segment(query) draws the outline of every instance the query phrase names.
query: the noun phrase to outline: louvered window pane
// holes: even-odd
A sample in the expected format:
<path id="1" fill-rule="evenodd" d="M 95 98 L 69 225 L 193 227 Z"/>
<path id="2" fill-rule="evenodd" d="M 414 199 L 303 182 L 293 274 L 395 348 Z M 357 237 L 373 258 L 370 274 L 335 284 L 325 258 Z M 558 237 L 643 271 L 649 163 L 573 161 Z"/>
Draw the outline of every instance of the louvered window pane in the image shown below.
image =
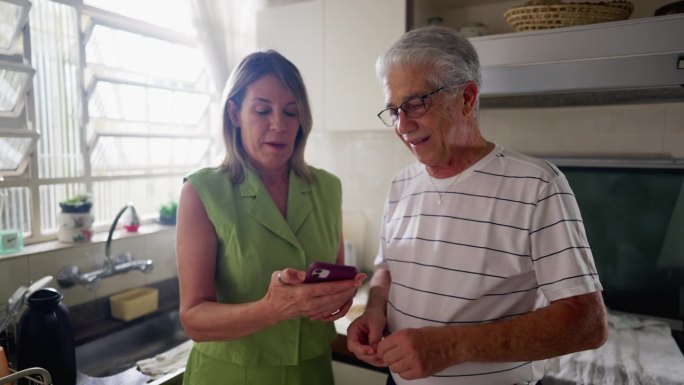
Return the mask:
<path id="1" fill-rule="evenodd" d="M 40 215 L 41 221 L 41 233 L 48 234 L 56 233 L 57 229 L 57 217 L 61 210 L 59 203 L 60 202 L 77 195 L 86 192 L 86 188 L 84 184 L 80 183 L 71 183 L 67 184 L 45 185 L 39 188 L 41 211 Z"/>
<path id="2" fill-rule="evenodd" d="M 34 71 L 31 67 L 17 63 L 5 61 L 0 61 L 0 116 L 9 117 L 17 117 L 21 112 L 26 90 L 32 78 Z"/>
<path id="3" fill-rule="evenodd" d="M 156 122 L 158 123 L 197 124 L 205 113 L 210 101 L 209 95 L 200 93 L 173 90 L 136 85 L 122 84 L 105 81 L 98 81 L 89 100 L 89 113 L 92 117 L 124 120 Z"/>
<path id="4" fill-rule="evenodd" d="M 102 218 L 109 219 L 114 218 L 119 209 L 129 202 L 134 205 L 138 214 L 144 218 L 157 218 L 161 205 L 170 201 L 178 201 L 182 180 L 182 176 L 172 177 L 154 177 L 141 179 L 101 181 L 93 184 L 93 193 L 95 224 L 109 224 Z M 97 202 L 110 202 L 107 205 Z"/>
<path id="5" fill-rule="evenodd" d="M 177 138 L 144 137 L 99 136 L 91 156 L 91 162 L 94 175 L 107 175 L 138 174 L 147 171 L 159 173 L 182 170 L 191 168 L 199 164 L 202 158 L 207 155 L 212 141 L 208 138 L 181 137 Z"/>
<path id="6" fill-rule="evenodd" d="M 27 16 L 31 6 L 30 2 L 26 0 L 13 0 L 11 1 L 0 1 L 0 50 L 6 51 L 9 50 L 16 40 L 27 20 Z"/>
<path id="7" fill-rule="evenodd" d="M 96 24 L 86 46 L 86 60 L 89 66 L 99 66 L 146 75 L 146 78 L 168 79 L 190 83 L 195 83 L 200 80 L 203 69 L 203 56 L 199 49 L 154 38 L 148 37 L 122 30 L 118 30 Z M 92 68 L 96 75 L 101 74 L 105 71 L 100 68 Z"/>
<path id="8" fill-rule="evenodd" d="M 84 4 L 88 5 L 126 16 L 132 18 L 144 21 L 158 26 L 193 35 L 196 35 L 196 30 L 192 24 L 190 4 L 185 0 L 84 0 Z"/>
<path id="9" fill-rule="evenodd" d="M 0 131 L 0 176 L 5 175 L 19 175 L 23 170 L 22 165 L 27 159 L 35 139 L 29 136 L 4 136 Z"/>
<path id="10" fill-rule="evenodd" d="M 52 1 L 42 0 L 35 0 L 30 16 L 32 55 L 33 66 L 37 69 L 35 77 L 36 125 L 42 137 L 38 142 L 38 173 L 40 178 L 52 178 L 81 177 L 85 174 L 83 137 L 81 133 L 82 109 L 82 85 L 80 81 L 82 75 L 79 69 L 79 36 L 77 12 L 73 7 Z"/>
<path id="11" fill-rule="evenodd" d="M 89 137 L 93 137 L 95 133 L 114 133 L 136 135 L 146 134 L 155 135 L 195 135 L 208 134 L 209 130 L 208 114 L 205 114 L 198 124 L 190 125 L 159 123 L 140 121 L 121 120 L 105 118 L 90 117 L 88 124 L 89 133 Z"/>
<path id="12" fill-rule="evenodd" d="M 0 188 L 0 229 L 18 229 L 26 234 L 30 233 L 31 224 L 30 219 L 30 196 L 28 188 L 20 187 L 15 188 Z"/>

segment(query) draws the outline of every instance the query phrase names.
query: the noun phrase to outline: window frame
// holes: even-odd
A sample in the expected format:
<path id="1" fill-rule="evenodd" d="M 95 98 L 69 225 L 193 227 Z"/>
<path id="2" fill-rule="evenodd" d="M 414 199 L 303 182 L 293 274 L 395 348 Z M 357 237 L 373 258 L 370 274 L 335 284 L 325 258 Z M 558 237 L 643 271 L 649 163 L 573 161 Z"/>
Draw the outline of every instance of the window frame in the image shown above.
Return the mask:
<path id="1" fill-rule="evenodd" d="M 90 120 L 88 109 L 88 85 L 85 80 L 88 69 L 85 53 L 88 37 L 98 25 L 159 39 L 192 47 L 199 47 L 198 37 L 192 36 L 83 4 L 82 0 L 45 0 L 72 7 L 76 13 L 76 22 L 79 56 L 77 68 L 81 94 L 79 102 L 82 113 L 78 128 L 81 136 L 80 144 L 83 167 L 82 176 L 68 177 L 40 177 L 38 170 L 39 166 L 37 144 L 40 138 L 36 121 L 36 103 L 32 80 L 25 94 L 25 101 L 19 117 L 25 118 L 24 129 L 4 128 L 3 122 L 4 118 L 0 117 L 0 136 L 10 136 L 21 131 L 22 136 L 33 136 L 30 153 L 24 160 L 23 169 L 19 172 L 4 177 L 0 176 L 0 188 L 12 188 L 19 187 L 28 189 L 30 213 L 30 234 L 25 234 L 25 243 L 30 244 L 55 240 L 56 233 L 43 233 L 41 222 L 41 202 L 40 189 L 44 186 L 69 184 L 73 185 L 82 184 L 88 192 L 93 192 L 93 184 L 100 182 L 110 182 L 122 180 L 134 181 L 138 179 L 176 177 L 181 178 L 199 165 L 169 169 L 161 172 L 147 168 L 136 174 L 114 175 L 93 175 L 91 160 L 95 142 L 102 136 L 150 137 L 208 139 L 211 144 L 201 159 L 207 159 L 211 157 L 215 144 L 210 115 L 214 112 L 217 96 L 205 79 L 203 90 L 209 97 L 209 104 L 200 119 L 209 119 L 207 130 L 199 135 L 189 134 L 129 134 L 101 132 L 88 136 L 88 127 Z M 27 11 L 24 26 L 21 33 L 23 44 L 23 60 L 30 64 L 32 59 L 29 16 Z M 176 81 L 172 88 L 179 91 L 204 93 L 188 85 L 180 84 Z M 115 83 L 127 84 L 125 81 L 103 77 L 99 77 Z M 97 225 L 95 230 L 105 230 L 110 224 Z M 151 87 L 167 88 L 158 84 L 144 84 Z M 151 222 L 152 218 L 142 218 L 144 222 Z M 204 69 L 204 77 L 208 76 L 208 68 Z M 11 2 L 25 0 L 1 0 Z"/>

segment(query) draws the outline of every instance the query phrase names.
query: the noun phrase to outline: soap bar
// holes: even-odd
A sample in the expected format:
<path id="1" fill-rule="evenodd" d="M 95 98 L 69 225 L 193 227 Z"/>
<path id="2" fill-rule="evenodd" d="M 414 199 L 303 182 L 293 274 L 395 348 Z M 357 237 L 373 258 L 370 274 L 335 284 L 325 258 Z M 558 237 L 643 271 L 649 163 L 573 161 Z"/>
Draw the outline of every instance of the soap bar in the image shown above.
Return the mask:
<path id="1" fill-rule="evenodd" d="M 0 230 L 0 254 L 6 254 L 19 252 L 23 249 L 24 245 L 23 239 L 23 235 L 22 231 L 14 229 L 10 229 L 8 230 Z"/>

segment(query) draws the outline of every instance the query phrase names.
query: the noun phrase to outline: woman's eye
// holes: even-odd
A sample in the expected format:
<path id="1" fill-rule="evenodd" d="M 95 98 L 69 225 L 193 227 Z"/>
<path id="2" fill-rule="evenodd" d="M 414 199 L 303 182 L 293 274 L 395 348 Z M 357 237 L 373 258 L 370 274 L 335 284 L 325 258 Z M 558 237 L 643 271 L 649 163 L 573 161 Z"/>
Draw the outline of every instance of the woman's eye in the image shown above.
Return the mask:
<path id="1" fill-rule="evenodd" d="M 270 112 L 271 111 L 267 109 L 265 110 L 255 110 L 256 114 L 264 116 L 264 115 L 268 115 Z"/>
<path id="2" fill-rule="evenodd" d="M 298 115 L 298 111 L 284 111 L 284 114 L 289 117 L 296 117 Z"/>

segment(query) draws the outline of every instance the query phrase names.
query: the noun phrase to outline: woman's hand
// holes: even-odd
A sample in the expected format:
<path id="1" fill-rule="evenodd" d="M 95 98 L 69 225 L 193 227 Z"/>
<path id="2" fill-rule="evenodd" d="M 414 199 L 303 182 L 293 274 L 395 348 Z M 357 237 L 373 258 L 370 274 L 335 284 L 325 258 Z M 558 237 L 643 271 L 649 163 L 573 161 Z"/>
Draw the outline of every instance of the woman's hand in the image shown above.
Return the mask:
<path id="1" fill-rule="evenodd" d="M 279 321 L 296 318 L 305 317 L 315 320 L 333 321 L 345 315 L 350 307 L 357 289 L 366 277 L 364 273 L 359 273 L 354 280 L 350 280 L 316 283 L 304 283 L 305 272 L 291 268 L 287 268 L 281 271 L 277 271 L 272 274 L 268 291 L 264 299 L 269 305 Z"/>
<path id="2" fill-rule="evenodd" d="M 363 282 L 366 279 L 367 275 L 363 273 L 358 273 L 354 278 L 358 285 L 355 289 L 351 296 L 336 312 L 329 314 L 323 312 L 310 318 L 313 320 L 334 321 L 345 316 L 353 304 L 353 300 L 358 288 Z M 321 284 L 319 283 L 314 283 L 313 285 Z"/>

